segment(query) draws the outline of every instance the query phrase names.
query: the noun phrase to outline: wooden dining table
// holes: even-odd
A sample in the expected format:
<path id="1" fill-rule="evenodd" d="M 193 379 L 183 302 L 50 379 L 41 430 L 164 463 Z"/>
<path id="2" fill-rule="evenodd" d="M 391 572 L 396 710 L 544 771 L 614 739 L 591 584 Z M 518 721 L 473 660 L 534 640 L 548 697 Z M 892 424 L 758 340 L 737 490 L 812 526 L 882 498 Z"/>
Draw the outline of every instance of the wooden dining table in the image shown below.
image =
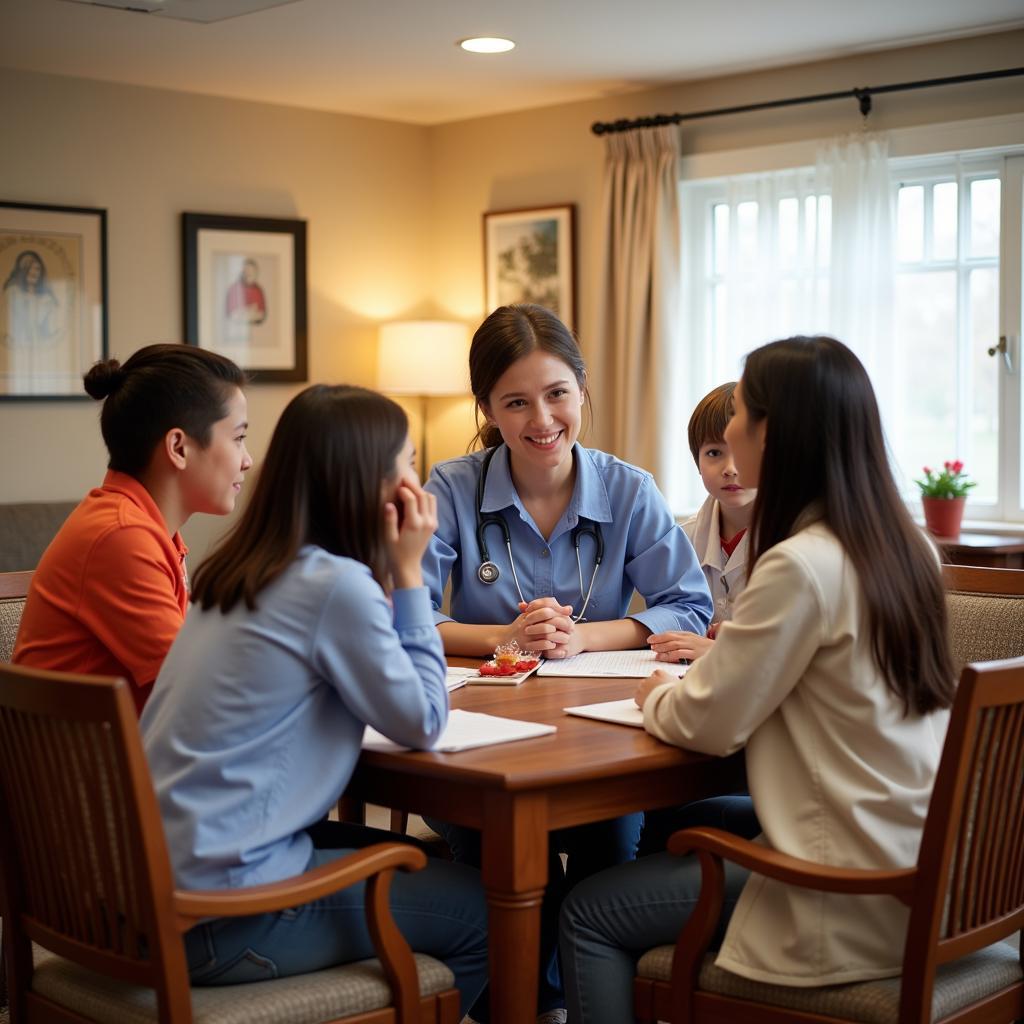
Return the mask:
<path id="1" fill-rule="evenodd" d="M 451 707 L 557 726 L 555 734 L 454 753 L 364 751 L 344 796 L 346 816 L 358 817 L 365 802 L 422 814 L 482 831 L 482 878 L 488 902 L 491 1014 L 493 1024 L 525 1024 L 535 1019 L 540 935 L 540 905 L 547 879 L 548 835 L 551 831 L 736 790 L 744 785 L 743 753 L 722 759 L 686 751 L 660 742 L 639 728 L 606 723 L 567 714 L 565 707 L 628 698 L 636 691 L 639 680 L 543 677 L 535 674 L 517 687 L 470 685 L 451 693 Z"/>

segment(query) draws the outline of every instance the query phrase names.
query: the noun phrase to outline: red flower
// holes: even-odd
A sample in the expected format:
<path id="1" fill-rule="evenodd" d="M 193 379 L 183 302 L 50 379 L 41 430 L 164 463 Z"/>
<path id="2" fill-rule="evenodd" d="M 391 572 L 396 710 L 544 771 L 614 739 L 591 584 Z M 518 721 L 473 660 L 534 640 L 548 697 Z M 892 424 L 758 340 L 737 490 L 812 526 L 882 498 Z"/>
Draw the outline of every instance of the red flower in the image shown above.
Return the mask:
<path id="1" fill-rule="evenodd" d="M 961 472 L 963 468 L 963 461 L 957 460 L 952 463 L 952 469 L 953 473 L 957 474 Z"/>
<path id="2" fill-rule="evenodd" d="M 930 475 L 932 472 L 931 468 L 927 466 L 923 466 L 923 471 L 926 475 Z"/>

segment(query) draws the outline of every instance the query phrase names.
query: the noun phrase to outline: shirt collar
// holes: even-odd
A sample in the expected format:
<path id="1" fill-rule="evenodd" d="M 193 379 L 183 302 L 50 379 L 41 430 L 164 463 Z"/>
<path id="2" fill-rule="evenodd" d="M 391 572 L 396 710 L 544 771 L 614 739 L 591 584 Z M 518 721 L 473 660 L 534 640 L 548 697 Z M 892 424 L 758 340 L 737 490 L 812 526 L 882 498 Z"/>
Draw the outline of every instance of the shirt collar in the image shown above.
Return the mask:
<path id="1" fill-rule="evenodd" d="M 611 504 L 606 485 L 589 451 L 576 442 L 573 449 L 576 466 L 576 477 L 573 495 L 568 508 L 578 518 L 583 518 L 596 522 L 612 522 Z"/>
<path id="2" fill-rule="evenodd" d="M 152 496 L 140 481 L 128 474 L 110 469 L 106 474 L 102 485 L 103 489 L 124 494 L 166 532 L 168 526 Z M 187 555 L 188 550 L 179 532 L 169 537 L 181 556 Z"/>
<path id="3" fill-rule="evenodd" d="M 707 533 L 704 539 L 704 550 L 698 553 L 702 566 L 706 565 L 719 570 L 723 569 L 725 565 L 724 553 L 721 548 L 720 533 L 721 526 L 720 519 L 720 506 L 718 500 L 713 500 L 708 518 L 708 526 Z"/>
<path id="4" fill-rule="evenodd" d="M 509 507 L 521 508 L 520 500 L 511 478 L 509 460 L 509 450 L 506 444 L 500 444 L 494 452 L 489 464 L 480 511 L 484 513 L 497 512 Z M 481 473 L 487 453 L 484 453 L 480 466 Z"/>
<path id="5" fill-rule="evenodd" d="M 611 504 L 605 483 L 589 452 L 577 442 L 573 448 L 576 467 L 574 490 L 567 509 L 569 519 L 582 517 L 595 522 L 612 522 Z M 495 452 L 489 467 L 480 511 L 484 513 L 495 512 L 510 507 L 523 511 L 521 500 L 515 489 L 510 472 L 508 445 L 501 444 Z M 576 525 L 570 521 L 569 527 Z"/>

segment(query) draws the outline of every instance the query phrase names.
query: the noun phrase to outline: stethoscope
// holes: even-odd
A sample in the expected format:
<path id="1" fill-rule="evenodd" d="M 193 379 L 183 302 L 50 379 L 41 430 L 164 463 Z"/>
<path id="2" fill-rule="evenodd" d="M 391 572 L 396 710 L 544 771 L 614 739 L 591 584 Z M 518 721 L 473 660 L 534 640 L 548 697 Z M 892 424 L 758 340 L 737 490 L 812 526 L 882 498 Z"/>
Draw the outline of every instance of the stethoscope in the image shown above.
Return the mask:
<path id="1" fill-rule="evenodd" d="M 490 448 L 484 458 L 477 483 L 476 496 L 477 522 L 476 533 L 478 545 L 482 560 L 477 570 L 477 577 L 484 584 L 494 584 L 500 577 L 499 567 L 490 557 L 486 540 L 486 528 L 497 525 L 502 533 L 508 555 L 513 578 L 520 601 L 527 603 L 518 579 L 512 551 L 510 530 L 504 516 L 497 512 L 486 512 L 482 509 L 487 475 L 491 461 L 498 448 Z M 593 521 L 580 519 L 571 532 L 577 563 L 581 596 L 583 604 L 579 614 L 572 616 L 573 622 L 583 622 L 604 552 L 603 538 L 600 523 Z M 592 536 L 595 546 L 595 560 L 590 582 L 584 594 L 584 587 L 580 554 L 580 539 L 586 535 Z"/>

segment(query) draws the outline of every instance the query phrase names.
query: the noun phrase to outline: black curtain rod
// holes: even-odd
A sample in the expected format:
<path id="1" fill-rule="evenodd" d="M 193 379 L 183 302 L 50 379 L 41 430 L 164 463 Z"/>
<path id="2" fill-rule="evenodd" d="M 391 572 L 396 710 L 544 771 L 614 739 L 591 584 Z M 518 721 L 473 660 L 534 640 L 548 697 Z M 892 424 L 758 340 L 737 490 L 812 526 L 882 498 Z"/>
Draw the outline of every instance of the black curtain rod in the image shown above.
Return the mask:
<path id="1" fill-rule="evenodd" d="M 655 127 L 700 119 L 849 98 L 858 100 L 860 112 L 865 116 L 870 114 L 873 95 L 1012 77 L 1024 75 L 1024 66 L 1008 69 L 878 86 L 873 86 L 716 109 L 686 113 L 660 114 L 632 119 L 622 119 L 612 122 L 595 122 L 590 130 L 597 135 L 609 134 L 640 128 Z"/>

